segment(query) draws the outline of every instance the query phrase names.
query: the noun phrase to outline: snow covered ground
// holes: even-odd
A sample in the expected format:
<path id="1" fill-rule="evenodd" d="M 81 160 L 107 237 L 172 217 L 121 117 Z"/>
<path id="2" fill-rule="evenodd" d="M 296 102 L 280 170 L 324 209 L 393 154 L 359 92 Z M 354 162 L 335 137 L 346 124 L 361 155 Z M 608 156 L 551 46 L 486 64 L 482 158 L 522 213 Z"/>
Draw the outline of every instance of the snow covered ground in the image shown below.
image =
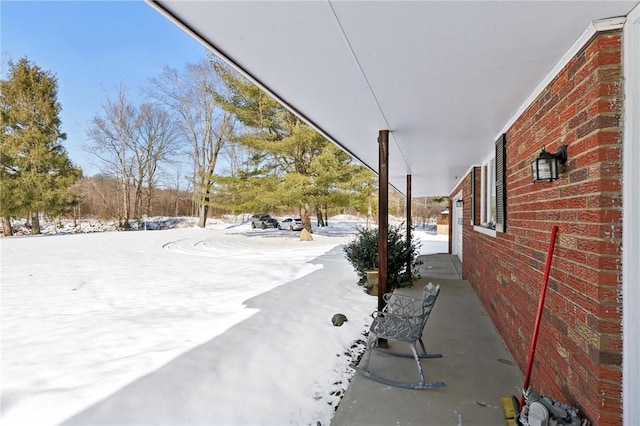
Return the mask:
<path id="1" fill-rule="evenodd" d="M 328 228 L 315 230 L 313 242 L 299 242 L 297 231 L 251 230 L 248 224 L 211 223 L 205 230 L 189 226 L 159 231 L 81 233 L 1 238 L 1 401 L 0 421 L 2 425 L 104 424 L 265 425 L 328 425 L 353 373 L 347 364 L 363 350 L 362 335 L 378 302 L 356 285 L 356 275 L 342 254 L 342 245 L 351 238 L 358 223 L 333 217 Z M 447 237 L 418 232 L 424 253 L 447 252 Z M 334 327 L 330 320 L 335 313 L 344 313 L 349 319 L 342 327 Z"/>

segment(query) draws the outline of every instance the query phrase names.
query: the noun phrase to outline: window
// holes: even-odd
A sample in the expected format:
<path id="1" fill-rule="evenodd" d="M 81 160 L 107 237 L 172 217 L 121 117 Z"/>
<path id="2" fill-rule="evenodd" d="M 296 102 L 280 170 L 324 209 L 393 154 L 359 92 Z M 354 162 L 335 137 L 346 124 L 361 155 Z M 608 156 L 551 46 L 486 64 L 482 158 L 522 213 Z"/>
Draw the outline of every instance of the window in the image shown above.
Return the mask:
<path id="1" fill-rule="evenodd" d="M 504 133 L 496 142 L 494 152 L 482 162 L 481 166 L 473 168 L 471 176 L 472 212 L 472 224 L 476 226 L 475 230 L 495 236 L 495 232 L 506 232 L 506 141 Z M 480 177 L 476 181 L 476 172 Z"/>
<path id="2" fill-rule="evenodd" d="M 487 228 L 492 229 L 496 229 L 496 178 L 495 155 L 492 155 L 482 163 L 481 170 L 481 200 L 480 221 L 480 225 Z"/>

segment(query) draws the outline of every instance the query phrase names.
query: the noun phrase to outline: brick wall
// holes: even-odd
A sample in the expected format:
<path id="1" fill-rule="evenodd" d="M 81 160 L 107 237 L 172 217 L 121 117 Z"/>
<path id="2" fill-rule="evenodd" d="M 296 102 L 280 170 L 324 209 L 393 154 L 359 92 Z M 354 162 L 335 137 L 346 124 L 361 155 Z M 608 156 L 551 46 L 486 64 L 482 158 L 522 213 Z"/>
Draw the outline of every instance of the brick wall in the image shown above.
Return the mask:
<path id="1" fill-rule="evenodd" d="M 559 227 L 531 383 L 534 390 L 580 408 L 595 425 L 622 425 L 621 390 L 621 184 L 622 102 L 621 31 L 597 33 L 566 66 L 507 131 L 506 173 L 507 177 L 507 233 L 497 233 L 495 237 L 477 232 L 470 223 L 472 203 L 464 203 L 463 276 L 471 282 L 522 370 L 526 369 L 529 350 L 552 225 Z M 530 164 L 544 146 L 553 153 L 561 143 L 568 145 L 569 160 L 558 181 L 532 184 Z M 464 201 L 471 200 L 472 175 L 469 174 L 451 194 L 463 190 Z M 476 173 L 476 197 L 480 196 L 479 173 Z"/>

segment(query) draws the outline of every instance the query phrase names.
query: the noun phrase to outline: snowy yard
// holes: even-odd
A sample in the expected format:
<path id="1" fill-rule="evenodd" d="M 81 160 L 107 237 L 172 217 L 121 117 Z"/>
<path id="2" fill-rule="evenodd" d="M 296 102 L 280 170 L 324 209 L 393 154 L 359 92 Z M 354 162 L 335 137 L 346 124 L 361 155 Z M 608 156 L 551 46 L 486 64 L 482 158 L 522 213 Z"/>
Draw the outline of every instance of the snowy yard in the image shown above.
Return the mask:
<path id="1" fill-rule="evenodd" d="M 331 226 L 315 233 L 313 242 L 299 242 L 297 231 L 251 230 L 249 225 L 214 224 L 205 229 L 189 227 L 163 230 L 1 238 L 1 421 L 3 425 L 101 424 L 268 425 L 328 425 L 353 372 L 347 365 L 362 347 L 359 341 L 378 302 L 356 285 L 357 276 L 342 254 L 342 245 L 351 238 L 355 223 L 331 221 Z M 447 251 L 446 237 L 415 232 L 423 241 L 423 253 Z M 339 311 L 349 318 L 342 327 L 333 327 L 331 317 Z"/>

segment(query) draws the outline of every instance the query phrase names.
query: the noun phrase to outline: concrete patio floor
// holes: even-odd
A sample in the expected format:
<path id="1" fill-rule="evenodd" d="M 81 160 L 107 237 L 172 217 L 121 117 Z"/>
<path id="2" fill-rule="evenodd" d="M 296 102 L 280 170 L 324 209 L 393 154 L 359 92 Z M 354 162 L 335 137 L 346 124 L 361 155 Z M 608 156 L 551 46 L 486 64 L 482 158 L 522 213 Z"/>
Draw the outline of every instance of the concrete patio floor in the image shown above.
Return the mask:
<path id="1" fill-rule="evenodd" d="M 399 289 L 401 293 L 421 297 L 423 286 L 430 282 L 441 285 L 441 291 L 424 331 L 423 340 L 428 352 L 443 354 L 442 358 L 421 360 L 426 381 L 445 381 L 446 387 L 426 390 L 410 390 L 393 387 L 376 382 L 356 373 L 332 421 L 331 426 L 393 426 L 428 425 L 440 426 L 485 425 L 506 425 L 501 397 L 515 395 L 519 397 L 523 381 L 523 376 L 469 283 L 461 278 L 461 265 L 457 257 L 446 254 L 422 256 L 421 277 L 410 289 Z M 396 357 L 374 351 L 369 366 L 371 371 L 390 379 L 411 382 L 417 382 L 417 368 L 413 359 Z M 391 342 L 393 349 L 410 351 L 405 343 Z"/>

